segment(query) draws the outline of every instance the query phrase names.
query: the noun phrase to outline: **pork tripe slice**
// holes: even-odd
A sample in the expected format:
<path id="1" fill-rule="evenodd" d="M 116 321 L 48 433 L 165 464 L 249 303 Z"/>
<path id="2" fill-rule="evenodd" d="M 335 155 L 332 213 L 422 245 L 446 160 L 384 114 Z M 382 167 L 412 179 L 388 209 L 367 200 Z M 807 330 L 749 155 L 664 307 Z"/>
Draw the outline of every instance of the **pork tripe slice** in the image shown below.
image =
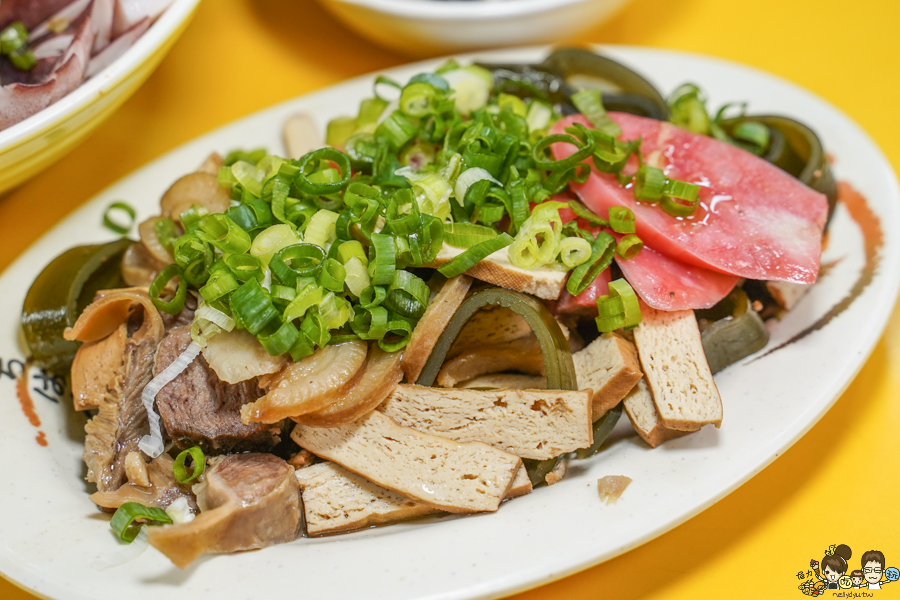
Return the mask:
<path id="1" fill-rule="evenodd" d="M 692 310 L 672 311 L 658 311 L 641 302 L 642 323 L 634 330 L 635 343 L 644 375 L 651 391 L 660 422 L 665 428 L 693 431 L 708 423 L 720 427 L 723 413 L 721 399 L 703 350 L 698 325 Z"/>
<path id="2" fill-rule="evenodd" d="M 593 444 L 591 412 L 591 391 L 537 390 L 478 390 L 454 388 L 437 388 L 400 384 L 378 409 L 401 425 L 460 442 L 480 441 L 520 457 L 537 460 L 546 460 Z"/>
<path id="3" fill-rule="evenodd" d="M 415 500 L 449 512 L 464 513 L 495 511 L 507 493 L 522 463 L 520 458 L 480 442 L 460 443 L 398 425 L 388 416 L 375 411 L 355 422 L 330 428 L 317 428 L 298 424 L 290 436 L 301 447 L 320 457 L 333 461 L 377 484 Z"/>

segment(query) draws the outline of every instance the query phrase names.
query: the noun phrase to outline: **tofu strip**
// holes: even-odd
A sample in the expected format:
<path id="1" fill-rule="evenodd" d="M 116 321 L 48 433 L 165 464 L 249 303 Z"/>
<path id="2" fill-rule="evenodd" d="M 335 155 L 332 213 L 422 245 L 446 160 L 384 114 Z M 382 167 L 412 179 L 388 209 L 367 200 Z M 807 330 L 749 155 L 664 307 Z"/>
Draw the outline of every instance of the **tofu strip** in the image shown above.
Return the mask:
<path id="1" fill-rule="evenodd" d="M 384 414 L 374 411 L 357 422 L 330 428 L 319 428 L 297 425 L 290 436 L 302 448 L 334 462 L 374 483 L 412 499 L 449 512 L 464 513 L 495 511 L 507 493 L 522 463 L 520 458 L 479 442 L 460 443 L 400 426 Z"/>

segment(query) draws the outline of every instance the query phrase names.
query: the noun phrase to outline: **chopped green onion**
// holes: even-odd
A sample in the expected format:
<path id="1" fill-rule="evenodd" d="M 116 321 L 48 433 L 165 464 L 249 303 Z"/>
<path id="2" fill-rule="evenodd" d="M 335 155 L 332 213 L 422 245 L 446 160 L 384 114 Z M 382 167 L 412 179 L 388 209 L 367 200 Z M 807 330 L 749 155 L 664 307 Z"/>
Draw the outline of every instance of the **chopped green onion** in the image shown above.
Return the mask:
<path id="1" fill-rule="evenodd" d="M 487 181 L 502 187 L 502 183 L 495 178 L 485 169 L 474 167 L 476 168 L 469 168 L 461 172 L 457 179 L 454 189 L 456 199 L 459 204 L 463 205 L 468 189 L 474 184 L 480 181 Z"/>
<path id="2" fill-rule="evenodd" d="M 182 484 L 187 484 L 201 476 L 205 469 L 205 457 L 202 449 L 198 446 L 194 446 L 179 453 L 176 458 L 173 464 L 173 469 L 174 475 L 177 481 Z M 189 455 L 192 460 L 192 469 L 190 475 L 187 471 L 185 464 Z"/>
<path id="3" fill-rule="evenodd" d="M 633 211 L 627 207 L 617 206 L 611 206 L 609 210 L 610 227 L 617 233 L 622 233 L 629 234 L 635 232 L 635 217 Z"/>
<path id="4" fill-rule="evenodd" d="M 325 293 L 322 287 L 314 283 L 310 283 L 298 291 L 295 297 L 285 309 L 283 315 L 284 321 L 291 321 L 303 317 L 310 308 L 317 305 L 323 300 Z"/>
<path id="5" fill-rule="evenodd" d="M 259 259 L 247 254 L 232 254 L 224 257 L 223 261 L 237 281 L 244 282 L 251 278 L 255 278 L 261 281 L 264 277 Z"/>
<path id="6" fill-rule="evenodd" d="M 239 282 L 229 268 L 224 270 L 219 270 L 210 274 L 205 284 L 199 290 L 201 295 L 205 302 L 212 303 L 224 298 L 240 286 Z"/>
<path id="7" fill-rule="evenodd" d="M 605 109 L 602 102 L 601 92 L 597 89 L 584 89 L 571 95 L 571 101 L 580 112 L 585 115 L 595 128 L 616 137 L 621 135 L 622 131 L 618 124 L 610 118 Z"/>
<path id="8" fill-rule="evenodd" d="M 350 240 L 339 245 L 337 253 L 339 260 L 346 265 L 346 264 L 351 258 L 356 257 L 366 266 L 368 265 L 368 259 L 361 243 L 357 240 Z"/>
<path id="9" fill-rule="evenodd" d="M 235 316 L 249 332 L 255 335 L 259 334 L 267 324 L 278 318 L 279 314 L 267 293 L 256 279 L 250 279 L 233 292 L 230 297 L 231 308 Z"/>
<path id="10" fill-rule="evenodd" d="M 387 290 L 387 296 L 384 302 L 385 307 L 405 317 L 416 319 L 421 317 L 428 305 L 430 293 L 430 288 L 423 280 L 408 271 L 399 270 L 394 273 L 396 277 Z"/>
<path id="11" fill-rule="evenodd" d="M 136 217 L 136 210 L 126 203 L 122 202 L 113 202 L 106 209 L 103 216 L 103 225 L 107 228 L 120 235 L 126 235 L 134 224 Z M 122 224 L 112 219 L 111 214 L 116 211 L 123 212 L 128 216 L 128 220 L 127 224 Z"/>
<path id="12" fill-rule="evenodd" d="M 559 243 L 559 261 L 568 269 L 572 269 L 589 260 L 592 254 L 592 250 L 591 243 L 586 240 L 579 237 L 566 237 Z"/>
<path id="13" fill-rule="evenodd" d="M 243 160 L 239 160 L 231 166 L 231 172 L 237 182 L 248 192 L 253 196 L 257 198 L 262 197 L 263 185 L 267 175 L 266 170 Z"/>
<path id="14" fill-rule="evenodd" d="M 592 252 L 590 258 L 572 271 L 566 285 L 567 291 L 574 296 L 584 292 L 602 271 L 606 270 L 612 262 L 616 247 L 616 239 L 602 230 L 597 235 L 592 245 Z"/>
<path id="15" fill-rule="evenodd" d="M 384 337 L 378 340 L 378 344 L 381 349 L 386 352 L 396 352 L 404 348 L 408 343 L 411 337 L 413 329 L 413 325 L 408 320 L 401 318 L 388 320 L 387 327 L 387 331 Z M 388 341 L 387 336 L 395 337 L 393 341 Z"/>
<path id="16" fill-rule="evenodd" d="M 257 337 L 260 343 L 270 356 L 278 356 L 287 352 L 295 345 L 301 334 L 294 325 L 289 321 L 284 321 L 271 335 L 258 335 Z"/>
<path id="17" fill-rule="evenodd" d="M 373 234 L 371 238 L 369 271 L 373 285 L 380 286 L 393 284 L 396 267 L 397 249 L 394 237 L 386 234 Z"/>
<path id="18" fill-rule="evenodd" d="M 200 219 L 196 233 L 197 237 L 226 253 L 237 254 L 242 254 L 251 248 L 251 240 L 249 234 L 242 229 L 223 213 L 208 214 Z"/>
<path id="19" fill-rule="evenodd" d="M 156 219 L 154 222 L 154 231 L 161 245 L 165 248 L 172 248 L 175 240 L 180 236 L 174 221 L 168 218 L 161 217 Z"/>
<path id="20" fill-rule="evenodd" d="M 351 327 L 354 332 L 360 339 L 367 340 L 381 340 L 387 332 L 389 312 L 386 308 L 379 306 L 368 308 L 358 306 L 355 310 L 355 315 L 351 323 Z"/>
<path id="21" fill-rule="evenodd" d="M 646 164 L 641 165 L 636 174 L 634 182 L 634 194 L 637 200 L 651 202 L 658 202 L 661 198 L 665 189 L 667 179 L 662 169 Z"/>
<path id="22" fill-rule="evenodd" d="M 165 511 L 159 508 L 144 506 L 135 502 L 126 502 L 117 509 L 110 522 L 111 529 L 123 540 L 128 543 L 133 542 L 142 527 L 142 523 L 135 524 L 136 520 L 166 524 L 173 524 L 172 519 Z"/>
<path id="23" fill-rule="evenodd" d="M 754 121 L 742 121 L 735 126 L 732 132 L 732 136 L 736 141 L 743 142 L 748 146 L 748 150 L 758 155 L 760 155 L 769 147 L 771 135 L 769 128 L 765 124 Z"/>
<path id="24" fill-rule="evenodd" d="M 638 299 L 632 287 L 622 278 L 609 283 L 609 294 L 597 297 L 598 316 L 596 322 L 599 331 L 603 333 L 616 330 L 620 328 L 631 329 L 638 326 L 641 321 L 641 314 Z"/>
<path id="25" fill-rule="evenodd" d="M 148 293 L 154 305 L 159 310 L 167 314 L 174 315 L 178 314 L 182 309 L 186 300 L 187 288 L 187 283 L 183 274 L 182 268 L 176 264 L 170 264 L 162 270 L 150 286 Z M 180 278 L 174 296 L 170 301 L 163 301 L 160 296 L 167 284 L 176 277 Z"/>
<path id="26" fill-rule="evenodd" d="M 318 283 L 325 289 L 334 292 L 342 292 L 344 288 L 344 281 L 346 277 L 346 269 L 338 260 L 331 258 L 327 258 L 322 265 L 318 277 Z"/>
<path id="27" fill-rule="evenodd" d="M 416 127 L 397 109 L 377 127 L 374 133 L 376 140 L 384 140 L 391 149 L 398 150 L 414 137 L 417 132 Z"/>
<path id="28" fill-rule="evenodd" d="M 305 155 L 293 164 L 298 168 L 293 184 L 303 193 L 314 196 L 319 195 L 333 194 L 342 190 L 349 182 L 351 174 L 350 158 L 344 153 L 334 148 L 321 148 Z M 336 164 L 340 172 L 340 177 L 332 181 L 320 182 L 314 182 L 311 176 L 321 161 L 330 161 Z"/>
<path id="29" fill-rule="evenodd" d="M 324 209 L 320 209 L 311 219 L 304 233 L 304 241 L 308 244 L 313 244 L 323 249 L 327 249 L 336 238 L 336 223 L 340 215 L 338 213 Z"/>
<path id="30" fill-rule="evenodd" d="M 399 108 L 402 113 L 409 117 L 418 118 L 425 117 L 434 113 L 439 101 L 445 96 L 440 90 L 429 83 L 419 82 L 412 82 L 404 87 L 399 100 Z"/>
<path id="31" fill-rule="evenodd" d="M 9 55 L 19 52 L 24 48 L 27 47 L 28 33 L 27 29 L 21 21 L 15 21 L 1 31 L 0 32 L 0 54 Z"/>
<path id="32" fill-rule="evenodd" d="M 359 297 L 364 289 L 368 288 L 371 284 L 371 279 L 368 274 L 367 269 L 367 258 L 365 264 L 359 256 L 352 256 L 344 265 L 346 275 L 344 282 L 347 288 L 354 296 Z"/>
<path id="33" fill-rule="evenodd" d="M 28 32 L 24 25 L 21 21 L 16 21 L 11 24 L 0 32 L 0 54 L 7 55 L 16 69 L 23 71 L 28 71 L 32 69 L 37 61 L 36 56 L 28 49 Z"/>
<path id="34" fill-rule="evenodd" d="M 675 90 L 668 100 L 670 112 L 670 121 L 677 126 L 692 132 L 705 135 L 710 131 L 710 121 L 705 104 L 705 100 L 698 86 L 688 83 L 681 86 Z"/>
<path id="35" fill-rule="evenodd" d="M 463 273 L 476 264 L 491 254 L 513 243 L 513 238 L 505 233 L 503 233 L 496 237 L 479 243 L 469 248 L 459 255 L 438 269 L 440 273 L 449 279 Z"/>
<path id="36" fill-rule="evenodd" d="M 642 250 L 644 245 L 642 240 L 636 234 L 628 234 L 621 238 L 617 245 L 616 254 L 625 260 L 629 260 L 635 257 Z"/>
<path id="37" fill-rule="evenodd" d="M 349 301 L 332 293 L 327 293 L 319 306 L 319 312 L 326 328 L 330 330 L 341 328 L 353 318 L 354 314 L 353 308 Z"/>
<path id="38" fill-rule="evenodd" d="M 419 210 L 423 213 L 434 216 L 445 221 L 451 214 L 449 200 L 454 188 L 438 173 L 419 173 L 408 167 L 403 167 L 394 173 L 405 178 L 411 185 L 416 195 Z"/>
<path id="39" fill-rule="evenodd" d="M 587 221 L 592 224 L 604 227 L 609 226 L 609 222 L 603 219 L 594 213 L 579 201 L 573 200 L 568 201 L 568 207 L 574 212 L 576 216 Z"/>
<path id="40" fill-rule="evenodd" d="M 699 202 L 699 194 L 700 186 L 686 182 L 677 180 L 669 180 L 666 185 L 664 195 L 660 203 L 661 208 L 668 214 L 678 217 L 683 217 L 691 215 L 695 210 Z"/>
<path id="41" fill-rule="evenodd" d="M 317 277 L 325 258 L 325 251 L 317 245 L 306 243 L 301 243 L 283 248 L 274 254 L 268 264 L 274 277 L 284 285 L 295 286 L 299 277 Z"/>
<path id="42" fill-rule="evenodd" d="M 286 247 L 298 244 L 300 240 L 296 233 L 290 225 L 284 224 L 278 224 L 269 227 L 261 232 L 253 241 L 250 248 L 250 254 L 260 260 L 261 265 L 264 270 L 268 268 L 271 258 L 280 250 Z"/>
<path id="43" fill-rule="evenodd" d="M 449 223 L 443 225 L 444 237 L 444 241 L 449 245 L 460 248 L 469 248 L 477 244 L 497 237 L 499 234 L 496 229 L 475 224 L 469 223 Z"/>

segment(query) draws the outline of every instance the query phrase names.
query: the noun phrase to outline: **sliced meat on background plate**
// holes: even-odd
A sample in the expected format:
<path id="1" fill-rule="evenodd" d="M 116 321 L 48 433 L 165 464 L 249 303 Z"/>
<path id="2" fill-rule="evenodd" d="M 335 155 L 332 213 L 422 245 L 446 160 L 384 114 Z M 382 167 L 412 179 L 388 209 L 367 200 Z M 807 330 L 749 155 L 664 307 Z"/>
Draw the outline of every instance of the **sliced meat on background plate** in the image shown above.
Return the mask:
<path id="1" fill-rule="evenodd" d="M 0 131 L 38 112 L 71 92 L 81 84 L 88 65 L 93 38 L 93 32 L 90 18 L 85 18 L 76 34 L 73 42 L 61 59 L 57 62 L 58 66 L 43 82 L 34 85 L 15 83 L 0 87 Z"/>
<path id="2" fill-rule="evenodd" d="M 22 21 L 26 28 L 32 29 L 72 2 L 72 0 L 1 0 L 0 5 L 0 28 L 4 28 L 14 21 Z"/>
<path id="3" fill-rule="evenodd" d="M 822 233 L 828 209 L 826 198 L 771 164 L 745 151 L 715 139 L 682 130 L 668 123 L 622 113 L 609 114 L 623 129 L 622 140 L 643 139 L 641 151 L 647 163 L 663 168 L 667 176 L 701 185 L 700 205 L 694 215 L 683 219 L 670 216 L 653 204 L 636 202 L 631 190 L 620 186 L 614 176 L 593 171 L 585 184 L 572 183 L 572 187 L 589 208 L 605 219 L 611 206 L 626 206 L 635 211 L 638 234 L 645 243 L 659 252 L 682 262 L 733 275 L 755 279 L 814 283 L 818 274 Z M 590 127 L 584 115 L 575 115 L 561 120 L 553 126 L 551 133 L 563 133 L 566 127 L 578 122 Z M 557 160 L 572 155 L 573 145 L 558 143 L 551 148 Z"/>

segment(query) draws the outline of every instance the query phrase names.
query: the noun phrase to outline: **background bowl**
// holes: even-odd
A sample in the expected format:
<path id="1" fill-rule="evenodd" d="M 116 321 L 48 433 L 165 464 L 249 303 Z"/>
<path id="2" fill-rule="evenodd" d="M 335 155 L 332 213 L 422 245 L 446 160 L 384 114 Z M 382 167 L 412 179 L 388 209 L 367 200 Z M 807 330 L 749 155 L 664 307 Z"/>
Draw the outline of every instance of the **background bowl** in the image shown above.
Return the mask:
<path id="1" fill-rule="evenodd" d="M 582 33 L 608 18 L 629 0 L 319 0 L 323 6 L 355 31 L 384 46 L 415 56 L 422 56 L 476 49 L 517 45 L 551 43 Z"/>
<path id="2" fill-rule="evenodd" d="M 142 37 L 118 60 L 63 98 L 32 116 L 0 132 L 0 195 L 25 181 L 51 165 L 71 150 L 133 94 L 155 69 L 188 24 L 200 0 L 175 0 Z"/>

